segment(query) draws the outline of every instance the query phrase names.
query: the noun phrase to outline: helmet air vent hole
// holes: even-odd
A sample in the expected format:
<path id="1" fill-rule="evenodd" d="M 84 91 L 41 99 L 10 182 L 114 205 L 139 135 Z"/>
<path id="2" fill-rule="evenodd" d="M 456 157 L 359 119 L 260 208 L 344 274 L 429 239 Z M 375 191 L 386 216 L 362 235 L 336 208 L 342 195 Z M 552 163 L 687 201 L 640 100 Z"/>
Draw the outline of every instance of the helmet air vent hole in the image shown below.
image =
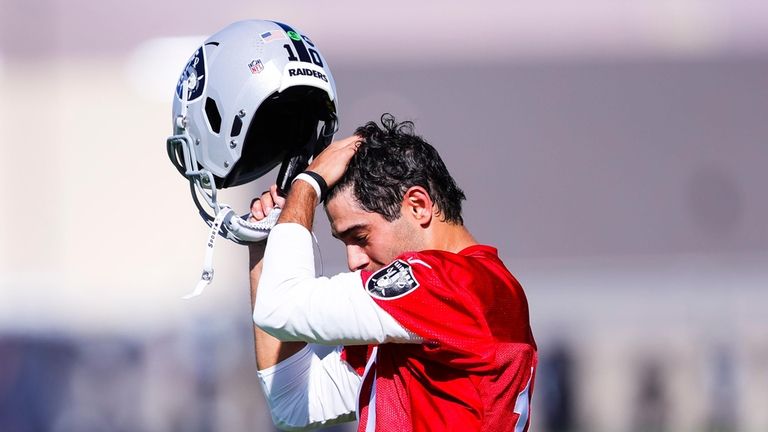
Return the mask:
<path id="1" fill-rule="evenodd" d="M 231 137 L 235 137 L 240 135 L 243 124 L 242 120 L 239 116 L 235 116 L 234 119 L 230 135 Z"/>
<path id="2" fill-rule="evenodd" d="M 205 107 L 206 116 L 212 131 L 217 134 L 220 132 L 221 124 L 221 117 L 217 106 L 215 101 L 207 97 Z"/>

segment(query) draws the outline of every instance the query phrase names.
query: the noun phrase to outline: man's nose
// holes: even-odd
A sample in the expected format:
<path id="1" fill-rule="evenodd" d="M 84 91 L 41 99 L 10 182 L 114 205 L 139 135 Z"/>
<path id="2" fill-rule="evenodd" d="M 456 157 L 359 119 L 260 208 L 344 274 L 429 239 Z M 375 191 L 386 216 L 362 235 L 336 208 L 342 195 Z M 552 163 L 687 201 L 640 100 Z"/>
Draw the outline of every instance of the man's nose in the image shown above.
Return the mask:
<path id="1" fill-rule="evenodd" d="M 369 265 L 370 261 L 368 256 L 361 247 L 354 245 L 347 245 L 347 252 L 348 266 L 351 271 L 361 270 L 365 268 Z"/>

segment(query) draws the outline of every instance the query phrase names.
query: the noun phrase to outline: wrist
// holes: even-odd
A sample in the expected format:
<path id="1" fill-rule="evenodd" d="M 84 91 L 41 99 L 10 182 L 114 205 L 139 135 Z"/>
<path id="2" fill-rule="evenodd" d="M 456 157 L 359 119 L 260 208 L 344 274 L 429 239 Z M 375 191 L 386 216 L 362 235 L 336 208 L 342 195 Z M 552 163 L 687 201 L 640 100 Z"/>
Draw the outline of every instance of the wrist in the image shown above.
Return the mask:
<path id="1" fill-rule="evenodd" d="M 316 207 L 319 203 L 319 199 L 315 190 L 309 182 L 299 181 L 294 184 L 291 188 L 280 216 L 278 223 L 298 223 L 311 231 Z"/>
<path id="2" fill-rule="evenodd" d="M 317 199 L 317 204 L 319 204 L 325 200 L 329 189 L 327 183 L 322 176 L 312 171 L 307 170 L 296 176 L 292 182 L 292 184 L 298 181 L 302 181 L 310 185 L 316 193 Z"/>

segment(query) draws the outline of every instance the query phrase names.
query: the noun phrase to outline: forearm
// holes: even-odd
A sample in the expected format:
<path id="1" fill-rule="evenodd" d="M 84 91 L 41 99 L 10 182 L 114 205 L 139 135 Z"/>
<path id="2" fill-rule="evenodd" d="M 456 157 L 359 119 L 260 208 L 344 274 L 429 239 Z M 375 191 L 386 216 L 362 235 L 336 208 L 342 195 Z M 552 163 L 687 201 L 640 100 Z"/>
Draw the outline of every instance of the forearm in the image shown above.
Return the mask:
<path id="1" fill-rule="evenodd" d="M 282 210 L 278 223 L 296 223 L 305 227 L 308 231 L 312 231 L 315 209 L 318 203 L 318 199 L 317 194 L 311 185 L 303 181 L 296 181 L 292 186 L 286 201 L 285 206 Z"/>
<path id="2" fill-rule="evenodd" d="M 298 223 L 311 230 L 314 217 L 314 209 L 317 203 L 317 196 L 313 188 L 304 182 L 296 182 L 293 186 L 280 216 L 279 223 Z M 289 357 L 303 348 L 307 344 L 303 342 L 283 342 L 270 335 L 254 324 L 254 342 L 256 360 L 258 369 L 262 370 L 272 366 Z M 263 257 L 267 242 L 263 242 L 249 246 L 249 258 L 251 301 L 252 312 L 255 312 L 256 297 L 263 266 Z"/>
<path id="3" fill-rule="evenodd" d="M 305 227 L 308 231 L 312 230 L 314 215 L 314 209 L 318 199 L 315 190 L 307 183 L 300 181 L 293 184 L 280 215 L 277 223 L 296 223 Z M 254 324 L 254 336 L 256 348 L 257 367 L 262 370 L 279 362 L 302 349 L 307 344 L 303 342 L 283 342 L 263 330 L 258 326 Z M 263 265 L 263 258 L 266 247 L 266 242 L 250 247 L 250 269 L 251 302 L 254 314 L 254 320 L 257 315 L 255 310 L 257 289 L 261 276 Z M 285 352 L 281 355 L 281 350 Z"/>
<path id="4" fill-rule="evenodd" d="M 301 350 L 307 344 L 303 342 L 282 342 L 265 332 L 254 324 L 254 344 L 257 369 L 262 370 L 271 367 Z M 266 241 L 249 246 L 249 260 L 251 303 L 252 313 L 255 304 L 258 284 L 261 276 L 263 261 L 263 257 L 266 245 Z"/>
<path id="5" fill-rule="evenodd" d="M 345 345 L 374 344 L 389 342 L 418 342 L 418 338 L 410 334 L 385 311 L 377 305 L 362 285 L 360 272 L 343 273 L 330 277 L 315 277 L 314 260 L 311 235 L 305 227 L 296 223 L 283 223 L 276 226 L 270 235 L 267 247 L 263 274 L 260 280 L 254 320 L 260 327 L 271 335 L 283 341 L 301 341 L 325 344 L 341 344 Z"/>

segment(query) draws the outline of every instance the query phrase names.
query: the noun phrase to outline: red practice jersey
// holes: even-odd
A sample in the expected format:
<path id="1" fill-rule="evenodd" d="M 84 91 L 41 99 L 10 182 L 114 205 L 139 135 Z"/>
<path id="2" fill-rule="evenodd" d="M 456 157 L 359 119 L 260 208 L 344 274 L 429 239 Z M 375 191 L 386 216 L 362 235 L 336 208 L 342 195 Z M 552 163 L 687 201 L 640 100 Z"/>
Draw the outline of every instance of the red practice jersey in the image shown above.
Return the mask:
<path id="1" fill-rule="evenodd" d="M 528 304 L 521 286 L 500 260 L 496 248 L 476 244 L 457 254 L 441 251 L 406 252 L 388 266 L 375 272 L 361 272 L 363 285 L 375 302 L 405 328 L 423 339 L 422 344 L 401 344 L 389 343 L 376 346 L 346 346 L 341 356 L 363 376 L 358 411 L 361 431 L 503 431 L 526 432 L 530 421 L 529 411 L 537 362 L 537 350 L 530 326 Z"/>

